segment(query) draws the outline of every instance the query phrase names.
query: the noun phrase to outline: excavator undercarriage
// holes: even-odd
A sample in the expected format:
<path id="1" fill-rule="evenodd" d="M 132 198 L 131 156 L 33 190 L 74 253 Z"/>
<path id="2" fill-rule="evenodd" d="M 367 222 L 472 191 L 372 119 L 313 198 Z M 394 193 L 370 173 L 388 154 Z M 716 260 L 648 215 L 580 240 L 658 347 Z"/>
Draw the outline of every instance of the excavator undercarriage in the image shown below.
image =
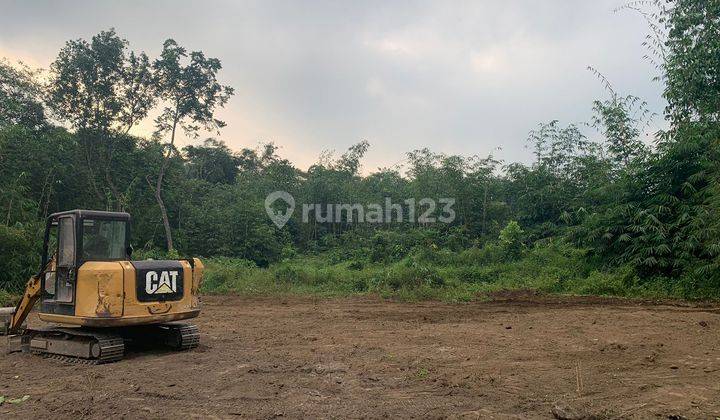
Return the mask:
<path id="1" fill-rule="evenodd" d="M 114 362 L 123 359 L 126 348 L 143 349 L 163 347 L 179 351 L 195 348 L 199 345 L 199 330 L 195 325 L 181 322 L 172 322 L 161 324 L 130 326 L 113 328 L 61 327 L 51 327 L 32 329 L 27 328 L 25 319 L 38 298 L 32 294 L 33 287 L 28 287 L 23 298 L 16 308 L 0 308 L 0 321 L 4 318 L 0 335 L 7 335 L 7 352 L 22 351 L 66 362 L 89 364 L 101 364 Z M 28 284 L 31 286 L 35 283 L 31 280 Z M 24 312 L 23 316 L 17 315 Z"/>
<path id="2" fill-rule="evenodd" d="M 124 357 L 126 349 L 146 349 L 167 348 L 178 351 L 191 349 L 197 347 L 199 343 L 199 331 L 195 325 L 183 323 L 170 323 L 157 325 L 138 327 L 131 327 L 120 329 L 99 329 L 55 327 L 27 330 L 21 335 L 10 337 L 12 350 L 27 352 L 66 362 L 88 364 L 101 364 L 114 362 L 120 360 Z"/>

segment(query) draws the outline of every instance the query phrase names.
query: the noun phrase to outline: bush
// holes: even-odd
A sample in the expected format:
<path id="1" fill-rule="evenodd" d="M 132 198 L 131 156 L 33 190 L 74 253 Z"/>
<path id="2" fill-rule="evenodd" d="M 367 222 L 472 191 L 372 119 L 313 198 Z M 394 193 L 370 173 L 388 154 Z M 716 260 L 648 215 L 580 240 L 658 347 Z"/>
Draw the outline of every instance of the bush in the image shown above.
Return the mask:
<path id="1" fill-rule="evenodd" d="M 278 266 L 274 271 L 274 276 L 276 280 L 280 282 L 291 283 L 298 283 L 305 282 L 307 276 L 304 271 L 296 267 L 286 263 Z"/>
<path id="2" fill-rule="evenodd" d="M 363 270 L 364 266 L 364 265 L 361 261 L 355 260 L 351 260 L 348 265 L 348 269 L 351 270 L 359 271 Z"/>
<path id="3" fill-rule="evenodd" d="M 585 295 L 608 296 L 625 296 L 629 295 L 630 289 L 628 286 L 628 280 L 633 277 L 633 269 L 627 267 L 617 272 L 602 272 L 595 270 L 590 273 L 587 277 L 578 277 L 567 284 L 568 291 L 577 294 Z"/>
<path id="4" fill-rule="evenodd" d="M 403 288 L 408 289 L 418 288 L 422 286 L 439 287 L 443 286 L 445 281 L 436 269 L 426 266 L 421 266 L 402 264 L 398 264 L 387 271 L 385 282 L 391 289 L 396 291 Z"/>
<path id="5" fill-rule="evenodd" d="M 175 250 L 172 252 L 168 252 L 167 250 L 156 248 L 149 249 L 139 249 L 133 250 L 132 259 L 136 261 L 147 260 L 175 260 L 180 258 L 179 253 Z"/>
<path id="6" fill-rule="evenodd" d="M 0 289 L 0 307 L 8 307 L 15 306 L 17 303 L 19 299 L 19 295 L 16 295 L 12 294 L 5 290 Z"/>
<path id="7" fill-rule="evenodd" d="M 461 266 L 452 268 L 448 270 L 450 276 L 464 283 L 492 283 L 498 280 L 502 271 L 500 268 L 494 265 L 488 266 L 472 266 Z"/>
<path id="8" fill-rule="evenodd" d="M 18 224 L 11 226 L 0 225 L 0 268 L 0 288 L 10 293 L 22 293 L 27 282 L 31 276 L 37 274 L 40 265 L 41 243 L 41 228 L 33 224 Z"/>
<path id="9" fill-rule="evenodd" d="M 346 252 L 350 255 L 362 249 L 328 251 L 314 256 L 297 256 L 265 268 L 256 266 L 252 261 L 230 258 L 212 258 L 207 260 L 205 280 L 202 290 L 207 293 L 235 293 L 251 295 L 302 294 L 325 296 L 343 296 L 355 294 L 375 293 L 383 297 L 407 300 L 438 299 L 449 301 L 465 301 L 477 299 L 493 291 L 517 289 L 531 289 L 548 293 L 659 298 L 675 297 L 696 298 L 709 296 L 708 281 L 688 279 L 679 282 L 663 278 L 641 281 L 633 269 L 627 266 L 608 270 L 593 264 L 588 258 L 588 252 L 561 241 L 548 238 L 523 251 L 517 259 L 508 259 L 502 246 L 494 244 L 471 248 L 458 253 L 439 248 L 433 244 L 414 245 L 406 257 L 391 263 L 372 263 L 363 258 L 336 261 L 337 254 Z"/>
<path id="10" fill-rule="evenodd" d="M 353 281 L 353 285 L 352 289 L 356 292 L 366 292 L 368 289 L 368 283 L 362 278 L 357 278 Z"/>
<path id="11" fill-rule="evenodd" d="M 522 240 L 523 240 L 524 232 L 520 226 L 516 221 L 510 221 L 504 229 L 500 232 L 499 239 L 500 246 L 505 252 L 507 258 L 511 259 L 515 259 L 519 257 L 524 247 Z"/>
<path id="12" fill-rule="evenodd" d="M 252 261 L 241 259 L 237 259 L 218 257 L 204 260 L 205 268 L 204 279 L 201 291 L 215 293 L 239 292 L 244 289 L 248 281 L 257 269 L 256 265 Z"/>
<path id="13" fill-rule="evenodd" d="M 394 231 L 382 231 L 376 233 L 371 240 L 370 259 L 373 262 L 383 262 L 388 263 L 397 261 L 403 258 L 409 252 L 410 248 L 408 241 L 408 236 Z"/>
<path id="14" fill-rule="evenodd" d="M 474 247 L 463 251 L 456 255 L 454 261 L 456 264 L 463 265 L 478 265 L 498 263 L 505 259 L 505 252 L 500 246 L 490 243 L 481 248 Z"/>

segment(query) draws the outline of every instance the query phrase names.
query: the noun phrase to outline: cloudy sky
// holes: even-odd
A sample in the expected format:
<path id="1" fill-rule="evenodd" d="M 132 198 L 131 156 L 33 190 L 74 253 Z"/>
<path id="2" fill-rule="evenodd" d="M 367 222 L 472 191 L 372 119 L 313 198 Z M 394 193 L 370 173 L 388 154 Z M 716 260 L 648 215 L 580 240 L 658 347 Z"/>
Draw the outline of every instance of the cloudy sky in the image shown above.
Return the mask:
<path id="1" fill-rule="evenodd" d="M 220 115 L 228 124 L 220 136 L 233 148 L 256 147 L 259 142 L 272 141 L 281 146 L 281 154 L 305 169 L 325 150 L 341 151 L 364 138 L 372 144 L 364 164 L 366 171 L 403 162 L 405 151 L 423 147 L 450 154 L 483 155 L 490 153 L 507 161 L 531 162 L 531 153 L 525 146 L 528 132 L 542 122 L 553 120 L 581 124 L 591 119 L 591 100 L 605 96 L 604 88 L 586 66 L 593 66 L 610 79 L 620 93 L 643 97 L 653 112 L 662 112 L 661 86 L 651 80 L 655 74 L 641 45 L 648 28 L 639 15 L 628 11 L 612 12 L 626 0 L 399 1 L 46 1 L 0 0 L 0 56 L 46 68 L 67 39 L 90 37 L 101 30 L 112 27 L 136 49 L 155 56 L 168 36 L 187 48 L 199 50 L 223 60 L 222 81 L 236 88 L 236 94 Z M 137 133 L 150 131 L 150 120 Z M 663 126 L 660 116 L 650 129 Z"/>

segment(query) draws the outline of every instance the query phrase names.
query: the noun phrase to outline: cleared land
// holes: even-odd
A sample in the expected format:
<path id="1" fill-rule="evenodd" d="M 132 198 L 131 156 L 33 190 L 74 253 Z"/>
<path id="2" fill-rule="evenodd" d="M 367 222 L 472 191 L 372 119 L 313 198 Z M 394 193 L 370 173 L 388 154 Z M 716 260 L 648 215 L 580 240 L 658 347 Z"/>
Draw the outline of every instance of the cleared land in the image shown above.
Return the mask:
<path id="1" fill-rule="evenodd" d="M 70 365 L 25 354 L 0 355 L 0 395 L 12 398 L 31 395 L 25 403 L 0 405 L 0 416 L 94 418 L 113 416 L 165 418 L 187 415 L 194 417 L 410 417 L 551 418 L 553 407 L 601 417 L 666 417 L 676 415 L 692 418 L 720 417 L 720 311 L 714 307 L 658 305 L 602 299 L 566 298 L 513 294 L 488 302 L 461 304 L 387 302 L 370 298 L 344 299 L 205 297 L 205 313 L 197 320 L 202 332 L 202 347 L 182 354 L 159 351 L 132 353 L 120 363 L 98 366 Z"/>

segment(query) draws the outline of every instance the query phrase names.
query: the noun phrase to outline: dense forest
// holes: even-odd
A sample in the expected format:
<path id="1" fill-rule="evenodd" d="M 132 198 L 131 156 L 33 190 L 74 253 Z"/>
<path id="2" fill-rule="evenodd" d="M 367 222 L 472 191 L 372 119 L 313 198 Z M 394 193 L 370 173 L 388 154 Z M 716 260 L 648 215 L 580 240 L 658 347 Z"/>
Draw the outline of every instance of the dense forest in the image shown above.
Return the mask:
<path id="1" fill-rule="evenodd" d="M 481 292 L 506 288 L 530 288 L 553 292 L 694 298 L 720 297 L 720 122 L 720 0 L 655 2 L 647 10 L 627 5 L 646 18 L 650 31 L 645 43 L 668 105 L 662 112 L 670 128 L 656 134 L 653 142 L 644 141 L 650 111 L 641 98 L 617 92 L 609 80 L 592 68 L 607 95 L 589 103 L 594 116 L 587 124 L 542 123 L 527 136 L 536 158 L 532 164 L 508 163 L 489 157 L 447 155 L 431 149 L 410 150 L 403 165 L 363 173 L 361 160 L 371 144 L 363 140 L 340 154 L 325 153 L 306 171 L 299 169 L 274 143 L 233 151 L 218 139 L 225 124 L 215 112 L 233 98 L 233 88 L 223 85 L 221 61 L 167 40 L 157 58 L 135 50 L 112 29 L 88 39 L 67 41 L 48 70 L 39 71 L 6 60 L 0 61 L 0 266 L 0 289 L 16 294 L 38 267 L 43 219 L 52 212 L 79 208 L 126 211 L 133 215 L 133 243 L 138 258 L 190 255 L 208 257 L 207 290 L 262 293 L 283 290 L 473 299 Z M 303 223 L 299 210 L 282 229 L 275 226 L 265 212 L 265 196 L 279 190 L 290 192 L 298 203 L 396 203 L 410 199 L 454 197 L 456 217 L 452 223 L 353 223 L 349 220 Z M 154 116 L 155 135 L 143 139 L 129 133 L 150 115 Z M 189 147 L 175 147 L 180 132 L 196 140 Z"/>

